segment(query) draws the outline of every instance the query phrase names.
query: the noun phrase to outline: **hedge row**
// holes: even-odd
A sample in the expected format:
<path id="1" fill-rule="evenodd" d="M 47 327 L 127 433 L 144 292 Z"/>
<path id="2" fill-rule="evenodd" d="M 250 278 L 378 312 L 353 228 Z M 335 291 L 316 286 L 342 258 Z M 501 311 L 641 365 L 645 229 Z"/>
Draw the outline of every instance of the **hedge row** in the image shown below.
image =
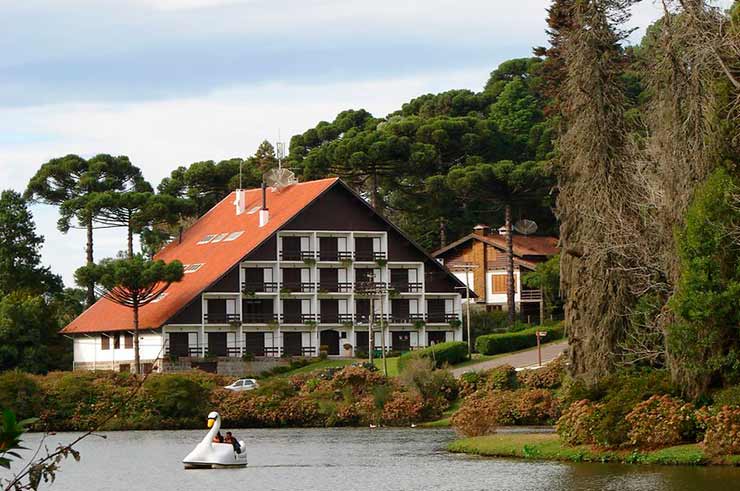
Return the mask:
<path id="1" fill-rule="evenodd" d="M 437 344 L 423 349 L 407 353 L 403 355 L 399 358 L 398 365 L 399 370 L 403 370 L 404 364 L 413 357 L 430 358 L 434 360 L 437 368 L 439 368 L 446 364 L 453 365 L 466 360 L 468 352 L 467 343 L 460 341 L 452 341 Z"/>
<path id="2" fill-rule="evenodd" d="M 536 337 L 536 331 L 545 331 L 549 334 L 542 341 L 547 342 L 564 338 L 564 329 L 562 324 L 552 326 L 539 326 L 515 332 L 479 336 L 476 340 L 476 349 L 480 354 L 489 355 L 511 352 L 536 346 L 537 342 Z"/>

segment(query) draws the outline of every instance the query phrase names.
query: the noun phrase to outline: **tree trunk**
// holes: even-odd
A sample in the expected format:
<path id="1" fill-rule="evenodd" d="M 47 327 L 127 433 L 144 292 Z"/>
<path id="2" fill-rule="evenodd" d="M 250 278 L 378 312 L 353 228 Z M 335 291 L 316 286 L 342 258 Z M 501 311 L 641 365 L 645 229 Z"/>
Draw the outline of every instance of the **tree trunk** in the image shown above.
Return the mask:
<path id="1" fill-rule="evenodd" d="M 372 173 L 371 185 L 372 189 L 371 190 L 371 203 L 376 212 L 382 215 L 382 204 L 380 200 L 378 189 L 378 176 L 376 172 Z"/>
<path id="2" fill-rule="evenodd" d="M 138 301 L 134 301 L 133 306 L 134 333 L 134 345 L 135 357 L 134 368 L 137 375 L 141 373 L 140 353 L 139 344 L 139 308 Z"/>
<path id="3" fill-rule="evenodd" d="M 505 210 L 506 247 L 506 262 L 507 284 L 507 297 L 508 319 L 509 323 L 514 324 L 516 317 L 515 292 L 513 256 L 513 233 L 511 219 L 511 209 L 510 205 L 506 205 Z"/>
<path id="4" fill-rule="evenodd" d="M 128 257 L 129 259 L 133 257 L 133 231 L 131 222 L 129 221 L 127 228 L 127 251 Z"/>
<path id="5" fill-rule="evenodd" d="M 440 217 L 439 222 L 440 245 L 440 247 L 442 247 L 446 246 L 447 239 L 446 234 L 445 223 L 445 219 L 442 217 Z"/>
<path id="6" fill-rule="evenodd" d="M 87 237 L 86 250 L 86 262 L 88 266 L 94 263 L 93 246 L 93 221 L 91 216 L 87 221 L 86 226 Z M 92 306 L 95 302 L 94 284 L 91 283 L 87 285 L 86 303 L 88 307 Z"/>

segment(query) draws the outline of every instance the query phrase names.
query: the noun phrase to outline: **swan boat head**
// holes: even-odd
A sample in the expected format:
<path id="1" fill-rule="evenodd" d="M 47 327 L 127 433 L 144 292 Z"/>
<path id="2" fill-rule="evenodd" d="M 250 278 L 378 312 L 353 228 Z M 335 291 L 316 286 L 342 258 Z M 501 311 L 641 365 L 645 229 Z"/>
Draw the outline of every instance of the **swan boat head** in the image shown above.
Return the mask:
<path id="1" fill-rule="evenodd" d="M 218 443 L 214 442 L 214 438 L 220 430 L 221 424 L 221 417 L 218 412 L 214 411 L 208 414 L 207 421 L 208 432 L 199 444 L 187 455 L 183 461 L 186 468 L 205 467 L 217 467 L 246 466 L 246 452 L 242 450 L 238 455 L 230 443 Z M 238 442 L 243 450 L 244 448 L 244 441 Z"/>

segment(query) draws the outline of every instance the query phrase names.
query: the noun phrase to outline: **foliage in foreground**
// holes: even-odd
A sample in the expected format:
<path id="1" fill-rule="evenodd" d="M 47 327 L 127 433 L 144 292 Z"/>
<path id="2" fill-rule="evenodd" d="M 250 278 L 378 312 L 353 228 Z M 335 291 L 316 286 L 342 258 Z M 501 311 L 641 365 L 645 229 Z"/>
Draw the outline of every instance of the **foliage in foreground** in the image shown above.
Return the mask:
<path id="1" fill-rule="evenodd" d="M 96 427 L 103 417 L 125 403 L 125 409 L 105 424 L 103 430 L 202 428 L 204 415 L 214 409 L 223 415 L 225 425 L 248 427 L 273 427 L 292 426 L 307 427 L 364 425 L 369 424 L 402 425 L 434 419 L 440 416 L 457 394 L 457 382 L 446 371 L 432 371 L 430 366 L 418 367 L 413 378 L 406 383 L 360 366 L 349 366 L 341 369 L 334 368 L 286 377 L 275 377 L 264 381 L 258 390 L 246 392 L 231 392 L 222 388 L 231 378 L 196 371 L 184 374 L 152 374 L 146 380 L 141 390 L 130 398 L 137 385 L 137 378 L 131 374 L 112 372 L 55 372 L 43 377 L 16 372 L 0 372 L 0 406 L 10 408 L 22 418 L 39 416 L 34 428 L 38 430 L 69 431 L 83 431 Z"/>
<path id="2" fill-rule="evenodd" d="M 400 371 L 403 371 L 407 363 L 414 358 L 426 358 L 432 360 L 436 367 L 440 368 L 446 365 L 453 365 L 461 362 L 467 359 L 468 348 L 467 343 L 460 341 L 451 341 L 449 342 L 439 343 L 429 347 L 415 351 L 407 353 L 399 357 L 398 365 Z"/>

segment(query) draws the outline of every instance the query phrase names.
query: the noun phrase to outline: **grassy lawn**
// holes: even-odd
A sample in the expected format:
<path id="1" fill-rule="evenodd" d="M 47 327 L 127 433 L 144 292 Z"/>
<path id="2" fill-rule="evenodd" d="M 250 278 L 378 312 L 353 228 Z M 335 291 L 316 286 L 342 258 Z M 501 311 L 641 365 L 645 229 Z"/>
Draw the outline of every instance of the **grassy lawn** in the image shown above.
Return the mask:
<path id="1" fill-rule="evenodd" d="M 587 446 L 568 447 L 562 444 L 556 434 L 497 434 L 487 436 L 467 438 L 454 441 L 447 447 L 450 452 L 477 454 L 482 456 L 513 457 L 580 462 L 612 462 L 675 465 L 705 465 L 709 463 L 720 463 L 737 465 L 738 459 L 734 457 L 728 457 L 715 462 L 710 462 L 699 445 L 691 444 L 675 446 L 653 451 L 622 450 L 602 450 Z"/>
<path id="2" fill-rule="evenodd" d="M 395 377 L 399 375 L 398 364 L 398 357 L 390 357 L 386 359 L 388 372 L 388 376 Z M 384 368 L 383 362 L 382 358 L 374 358 L 373 361 L 374 364 L 382 373 Z"/>
<path id="3" fill-rule="evenodd" d="M 419 427 L 428 428 L 445 428 L 450 427 L 450 419 L 453 413 L 461 406 L 462 400 L 458 399 L 457 398 L 443 414 L 443 417 L 438 420 L 419 424 Z"/>
<path id="4" fill-rule="evenodd" d="M 364 361 L 359 359 L 328 359 L 313 363 L 279 375 L 281 377 L 289 377 L 295 375 L 308 373 L 319 370 L 330 368 L 339 368 Z"/>

